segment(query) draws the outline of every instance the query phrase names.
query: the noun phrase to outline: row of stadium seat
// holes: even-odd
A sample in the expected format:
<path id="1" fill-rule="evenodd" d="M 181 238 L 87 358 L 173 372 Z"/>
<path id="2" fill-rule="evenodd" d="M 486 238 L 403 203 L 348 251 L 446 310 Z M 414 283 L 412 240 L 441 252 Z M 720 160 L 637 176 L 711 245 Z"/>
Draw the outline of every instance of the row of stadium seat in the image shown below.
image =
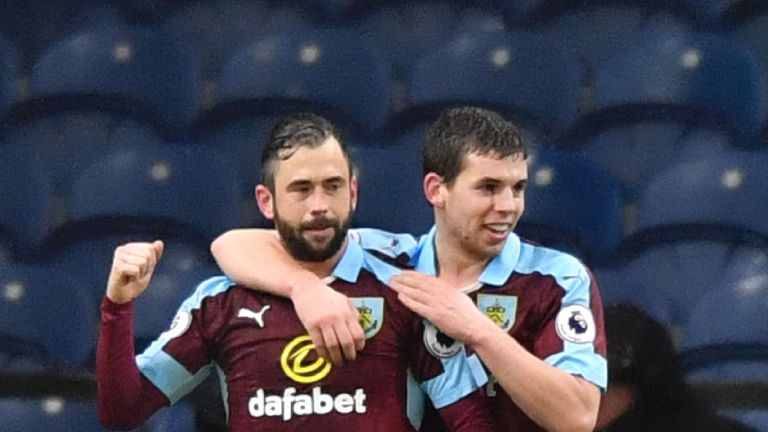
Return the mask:
<path id="1" fill-rule="evenodd" d="M 228 43 L 235 45 L 240 37 L 281 25 L 300 25 L 304 23 L 358 26 L 404 30 L 409 39 L 419 42 L 418 36 L 427 38 L 459 23 L 462 16 L 480 16 L 513 27 L 529 26 L 551 21 L 573 13 L 603 9 L 645 10 L 649 14 L 663 14 L 676 17 L 702 27 L 717 28 L 747 21 L 756 14 L 765 10 L 764 3 L 753 0 L 706 0 L 640 1 L 632 0 L 616 1 L 594 0 L 467 0 L 408 2 L 395 0 L 374 2 L 358 0 L 315 0 L 304 2 L 265 0 L 178 1 L 172 0 L 157 1 L 135 0 L 128 1 L 60 0 L 30 0 L 23 4 L 12 3 L 8 5 L 7 13 L 0 17 L 0 28 L 5 35 L 18 41 L 26 50 L 37 52 L 55 38 L 80 26 L 96 23 L 109 24 L 125 22 L 162 23 L 187 30 L 202 44 L 222 47 Z M 425 25 L 422 31 L 415 30 L 415 22 L 420 17 Z M 38 26 L 38 22 L 45 22 L 47 26 Z M 203 34 L 193 34 L 201 29 Z"/>
<path id="2" fill-rule="evenodd" d="M 257 118 L 300 108 L 314 107 L 358 133 L 380 132 L 384 128 L 396 128 L 419 118 L 428 117 L 444 107 L 460 103 L 472 103 L 495 107 L 548 141 L 570 142 L 584 135 L 594 135 L 607 126 L 659 119 L 723 128 L 740 143 L 748 144 L 761 137 L 768 115 L 768 66 L 757 59 L 761 56 L 730 38 L 722 35 L 648 29 L 617 50 L 610 60 L 585 59 L 560 41 L 536 34 L 498 30 L 460 33 L 446 39 L 415 61 L 402 89 L 394 81 L 390 62 L 364 34 L 345 29 L 301 28 L 275 32 L 256 38 L 228 58 L 211 86 L 206 87 L 201 71 L 199 54 L 177 34 L 161 27 L 125 27 L 92 29 L 72 34 L 48 47 L 34 62 L 21 93 L 17 88 L 20 71 L 9 43 L 0 43 L 3 65 L 0 69 L 0 111 L 5 113 L 12 129 L 50 117 L 75 112 L 99 112 L 143 122 L 167 136 L 193 136 L 207 134 L 242 117 Z"/>
<path id="3" fill-rule="evenodd" d="M 116 130 L 104 140 L 90 146 L 73 138 L 70 147 L 33 147 L 40 141 L 38 135 L 21 146 L 0 145 L 0 233 L 18 253 L 46 250 L 96 232 L 113 232 L 136 224 L 160 234 L 181 236 L 204 245 L 223 230 L 245 225 L 270 226 L 255 208 L 253 188 L 259 181 L 259 156 L 268 128 L 229 140 L 229 145 L 242 144 L 239 150 L 228 151 L 225 141 L 219 146 L 167 143 L 158 137 L 129 128 Z M 577 151 L 531 150 L 527 212 L 518 230 L 529 237 L 565 247 L 590 262 L 611 257 L 628 235 L 671 225 L 692 225 L 720 226 L 768 237 L 768 225 L 763 215 L 768 214 L 768 179 L 765 175 L 768 152 L 702 147 L 698 151 L 647 155 L 660 149 L 638 149 L 636 156 L 615 142 L 617 157 L 613 166 L 589 158 Z M 355 221 L 357 226 L 375 226 L 394 231 L 422 233 L 431 225 L 431 211 L 421 192 L 420 148 L 425 136 L 423 127 L 403 136 L 394 144 L 386 146 L 359 145 L 350 141 L 352 157 L 358 167 L 361 184 L 360 201 Z M 626 167 L 642 172 L 643 180 L 631 186 L 613 173 Z"/>

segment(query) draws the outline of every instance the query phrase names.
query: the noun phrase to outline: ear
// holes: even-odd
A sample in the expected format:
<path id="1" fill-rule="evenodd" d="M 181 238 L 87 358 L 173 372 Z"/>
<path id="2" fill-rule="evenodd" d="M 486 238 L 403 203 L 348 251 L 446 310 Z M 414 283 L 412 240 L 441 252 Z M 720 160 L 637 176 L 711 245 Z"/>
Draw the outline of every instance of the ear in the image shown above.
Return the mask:
<path id="1" fill-rule="evenodd" d="M 427 200 L 433 207 L 440 208 L 444 207 L 445 203 L 444 192 L 445 194 L 445 189 L 442 177 L 435 173 L 431 172 L 424 177 L 423 184 L 424 193 Z"/>
<path id="2" fill-rule="evenodd" d="M 266 186 L 262 184 L 260 184 L 255 187 L 255 194 L 256 202 L 260 210 L 264 217 L 270 220 L 274 220 L 274 199 L 272 194 Z"/>
<path id="3" fill-rule="evenodd" d="M 352 212 L 356 209 L 357 205 L 358 197 L 358 191 L 359 185 L 358 180 L 356 176 L 352 176 L 350 182 L 350 195 Z"/>

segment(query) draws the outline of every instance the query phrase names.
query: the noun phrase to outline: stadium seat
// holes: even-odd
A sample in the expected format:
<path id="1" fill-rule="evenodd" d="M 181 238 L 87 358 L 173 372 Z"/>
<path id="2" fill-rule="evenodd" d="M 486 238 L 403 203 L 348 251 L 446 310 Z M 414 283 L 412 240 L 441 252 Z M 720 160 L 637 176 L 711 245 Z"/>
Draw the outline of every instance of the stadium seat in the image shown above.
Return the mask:
<path id="1" fill-rule="evenodd" d="M 764 318 L 768 312 L 768 248 L 741 255 L 738 261 L 732 261 L 714 288 L 706 292 L 695 304 L 686 327 L 684 346 L 688 367 L 693 378 L 714 377 L 733 379 L 758 379 L 768 382 L 768 321 Z"/>
<path id="2" fill-rule="evenodd" d="M 753 427 L 756 431 L 763 432 L 768 431 L 768 409 L 733 409 L 723 410 L 721 414 L 739 421 L 749 426 Z"/>
<path id="3" fill-rule="evenodd" d="M 167 144 L 138 143 L 137 145 L 122 147 L 96 161 L 75 180 L 67 213 L 67 221 L 75 230 L 80 229 L 86 234 L 96 232 L 110 232 L 116 229 L 130 229 L 140 226 L 170 235 L 178 235 L 206 244 L 223 231 L 240 225 L 238 180 L 229 163 L 211 150 L 177 144 Z"/>
<path id="4" fill-rule="evenodd" d="M 713 34 L 691 34 L 676 36 L 654 34 L 603 65 L 597 72 L 594 90 L 593 113 L 581 123 L 589 128 L 600 128 L 608 124 L 635 123 L 639 120 L 658 119 L 685 121 L 691 123 L 725 128 L 738 139 L 749 139 L 759 131 L 766 117 L 768 102 L 766 83 L 768 75 L 750 52 L 731 39 Z"/>
<path id="5" fill-rule="evenodd" d="M 608 257 L 618 245 L 623 237 L 624 199 L 622 189 L 617 181 L 587 160 L 569 154 L 541 150 L 530 156 L 529 176 L 526 193 L 526 210 L 516 230 L 521 235 L 544 245 L 566 250 L 588 261 L 594 258 Z"/>
<path id="6" fill-rule="evenodd" d="M 45 263 L 31 264 L 14 261 L 4 264 L 0 269 L 0 333 L 2 357 L 12 360 L 10 366 L 2 365 L 6 368 L 12 367 L 17 360 L 28 360 L 48 368 L 83 369 L 88 362 L 95 346 L 97 305 L 89 299 L 77 274 Z"/>
<path id="7" fill-rule="evenodd" d="M 768 222 L 765 217 L 768 212 L 768 179 L 766 175 L 768 164 L 768 152 L 747 151 L 722 153 L 716 157 L 679 163 L 655 175 L 641 193 L 639 204 L 638 228 L 649 229 L 690 225 L 709 226 L 722 226 L 733 230 L 759 234 L 768 240 Z"/>
<path id="8" fill-rule="evenodd" d="M 17 121 L 47 113 L 66 111 L 107 111 L 135 117 L 155 126 L 161 131 L 172 134 L 187 126 L 201 108 L 202 94 L 199 60 L 196 53 L 175 35 L 165 30 L 135 27 L 113 28 L 98 28 L 69 35 L 48 47 L 32 67 L 29 83 L 29 100 L 15 113 Z"/>
<path id="9" fill-rule="evenodd" d="M 624 240 L 618 256 L 626 275 L 623 279 L 631 281 L 632 290 L 648 290 L 651 296 L 663 299 L 669 306 L 669 319 L 665 322 L 680 330 L 680 339 L 684 344 L 687 338 L 686 328 L 698 300 L 726 285 L 734 273 L 748 264 L 766 258 L 766 245 L 748 237 L 729 237 L 713 231 L 695 227 L 691 229 L 681 229 L 641 231 Z"/>
<path id="10" fill-rule="evenodd" d="M 104 432 L 108 430 L 101 426 L 98 416 L 96 407 L 94 403 L 75 400 L 69 400 L 55 396 L 50 397 L 29 399 L 0 399 L 0 429 L 10 432 L 33 431 L 64 432 L 76 431 L 81 432 Z M 195 421 L 193 409 L 188 404 L 182 403 L 161 410 L 148 420 L 145 425 L 133 432 L 187 432 L 195 430 Z"/>
<path id="11" fill-rule="evenodd" d="M 523 125 L 531 125 L 546 131 L 564 129 L 577 118 L 580 98 L 581 78 L 578 60 L 556 43 L 531 34 L 498 31 L 480 34 L 462 34 L 435 51 L 428 54 L 419 61 L 407 90 L 409 102 L 405 113 L 411 116 L 418 114 L 431 118 L 443 108 L 466 103 L 494 108 Z"/>
<path id="12" fill-rule="evenodd" d="M 113 151 L 125 143 L 160 142 L 161 138 L 153 127 L 134 119 L 107 112 L 67 112 L 32 118 L 7 130 L 6 145 L 11 151 L 32 153 L 50 177 L 56 197 L 65 200 L 71 192 L 72 183 L 76 177 L 97 159 Z"/>
<path id="13" fill-rule="evenodd" d="M 638 269 L 619 261 L 611 263 L 614 265 L 602 265 L 593 268 L 594 275 L 600 288 L 601 297 L 604 305 L 630 303 L 640 308 L 663 324 L 670 326 L 674 325 L 672 306 L 666 297 L 657 295 L 651 287 L 644 286 L 642 274 L 639 278 L 634 274 L 639 270 L 644 271 L 643 269 Z"/>
<path id="14" fill-rule="evenodd" d="M 274 115 L 265 115 L 263 116 L 248 116 L 240 117 L 214 127 L 201 130 L 199 134 L 194 137 L 195 144 L 215 152 L 231 161 L 240 182 L 240 188 L 243 193 L 242 198 L 255 206 L 253 190 L 260 181 L 261 152 L 269 137 L 271 131 L 278 122 L 282 116 Z M 258 226 L 265 223 L 263 219 L 256 218 Z"/>
<path id="15" fill-rule="evenodd" d="M 354 217 L 354 226 L 379 228 L 395 232 L 406 232 L 416 235 L 424 234 L 432 224 L 432 210 L 424 195 L 420 154 L 423 137 L 421 130 L 416 130 L 400 138 L 394 145 L 386 146 L 358 145 L 349 150 L 357 168 L 360 188 L 358 205 Z"/>
<path id="16" fill-rule="evenodd" d="M 22 253 L 30 252 L 40 245 L 45 237 L 54 228 L 57 214 L 52 182 L 44 166 L 31 153 L 30 149 L 9 146 L 2 143 L 0 151 L 0 238 L 4 239 L 6 245 Z"/>
<path id="17" fill-rule="evenodd" d="M 363 35 L 345 30 L 296 29 L 267 35 L 252 42 L 233 55 L 223 68 L 217 84 L 217 103 L 202 121 L 215 124 L 230 121 L 236 117 L 272 116 L 309 108 L 334 120 L 340 124 L 364 131 L 382 126 L 390 114 L 390 93 L 392 89 L 388 63 L 372 42 Z"/>
<path id="18" fill-rule="evenodd" d="M 523 1 L 523 5 L 530 3 L 541 3 L 540 7 L 533 12 L 533 20 L 541 27 L 540 32 L 572 49 L 578 57 L 585 74 L 585 86 L 590 89 L 594 84 L 595 72 L 612 58 L 633 47 L 649 34 L 663 34 L 676 35 L 685 34 L 691 31 L 693 23 L 688 20 L 685 11 L 678 7 L 680 2 L 604 1 L 548 1 Z M 589 98 L 585 98 L 586 109 L 590 102 Z"/>
<path id="19" fill-rule="evenodd" d="M 631 195 L 636 195 L 656 173 L 676 163 L 692 159 L 707 158 L 716 158 L 736 147 L 734 140 L 725 130 L 700 126 L 671 119 L 659 119 L 657 120 L 639 120 L 632 123 L 622 124 L 606 125 L 592 134 L 578 137 L 567 136 L 556 146 L 560 149 L 573 152 L 593 162 L 619 180 Z"/>
<path id="20" fill-rule="evenodd" d="M 170 28 L 175 32 L 182 35 L 200 53 L 203 75 L 206 80 L 213 82 L 228 58 L 252 41 L 278 29 L 293 29 L 307 26 L 304 17 L 296 11 L 291 2 L 277 2 L 265 0 L 221 0 L 213 2 L 204 1 L 186 2 L 178 2 L 182 7 L 172 12 L 172 15 L 164 20 L 162 25 Z"/>
<path id="21" fill-rule="evenodd" d="M 473 30 L 477 32 L 480 22 L 486 23 L 501 15 L 494 13 L 493 2 L 459 0 L 447 1 L 438 1 L 432 0 L 416 2 L 388 1 L 369 2 L 365 1 L 352 1 L 346 12 L 345 23 L 360 32 L 370 36 L 383 51 L 392 65 L 395 78 L 400 82 L 405 82 L 410 79 L 417 61 L 428 53 L 437 49 L 456 32 Z"/>

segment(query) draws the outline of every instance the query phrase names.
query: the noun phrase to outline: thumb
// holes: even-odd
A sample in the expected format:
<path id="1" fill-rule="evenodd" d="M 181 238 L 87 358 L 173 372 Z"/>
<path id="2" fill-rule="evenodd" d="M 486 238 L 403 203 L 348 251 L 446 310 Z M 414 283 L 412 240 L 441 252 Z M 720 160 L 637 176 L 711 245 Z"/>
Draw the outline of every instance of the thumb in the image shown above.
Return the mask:
<path id="1" fill-rule="evenodd" d="M 164 252 L 164 245 L 163 241 L 159 240 L 157 240 L 153 242 L 152 246 L 155 254 L 156 262 L 159 262 Z"/>

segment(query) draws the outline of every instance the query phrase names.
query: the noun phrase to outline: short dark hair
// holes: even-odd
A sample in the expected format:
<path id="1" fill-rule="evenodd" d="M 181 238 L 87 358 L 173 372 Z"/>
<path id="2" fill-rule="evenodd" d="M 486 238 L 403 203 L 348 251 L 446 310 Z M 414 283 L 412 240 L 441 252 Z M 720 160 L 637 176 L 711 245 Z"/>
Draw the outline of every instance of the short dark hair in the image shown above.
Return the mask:
<path id="1" fill-rule="evenodd" d="M 517 128 L 499 114 L 493 111 L 477 107 L 466 106 L 449 109 L 441 113 L 440 117 L 430 126 L 422 153 L 422 166 L 424 175 L 433 172 L 441 176 L 446 183 L 452 183 L 463 169 L 464 156 L 472 153 L 483 155 L 493 154 L 501 157 L 506 157 L 518 154 L 522 155 L 523 159 L 527 159 L 527 148 Z"/>
<path id="2" fill-rule="evenodd" d="M 353 171 L 348 151 L 337 127 L 324 117 L 313 113 L 304 112 L 286 117 L 279 121 L 272 130 L 267 143 L 261 153 L 261 182 L 274 194 L 275 163 L 279 160 L 288 160 L 300 147 L 309 147 L 314 148 L 323 144 L 328 138 L 333 137 L 337 140 L 350 168 L 350 175 Z"/>

